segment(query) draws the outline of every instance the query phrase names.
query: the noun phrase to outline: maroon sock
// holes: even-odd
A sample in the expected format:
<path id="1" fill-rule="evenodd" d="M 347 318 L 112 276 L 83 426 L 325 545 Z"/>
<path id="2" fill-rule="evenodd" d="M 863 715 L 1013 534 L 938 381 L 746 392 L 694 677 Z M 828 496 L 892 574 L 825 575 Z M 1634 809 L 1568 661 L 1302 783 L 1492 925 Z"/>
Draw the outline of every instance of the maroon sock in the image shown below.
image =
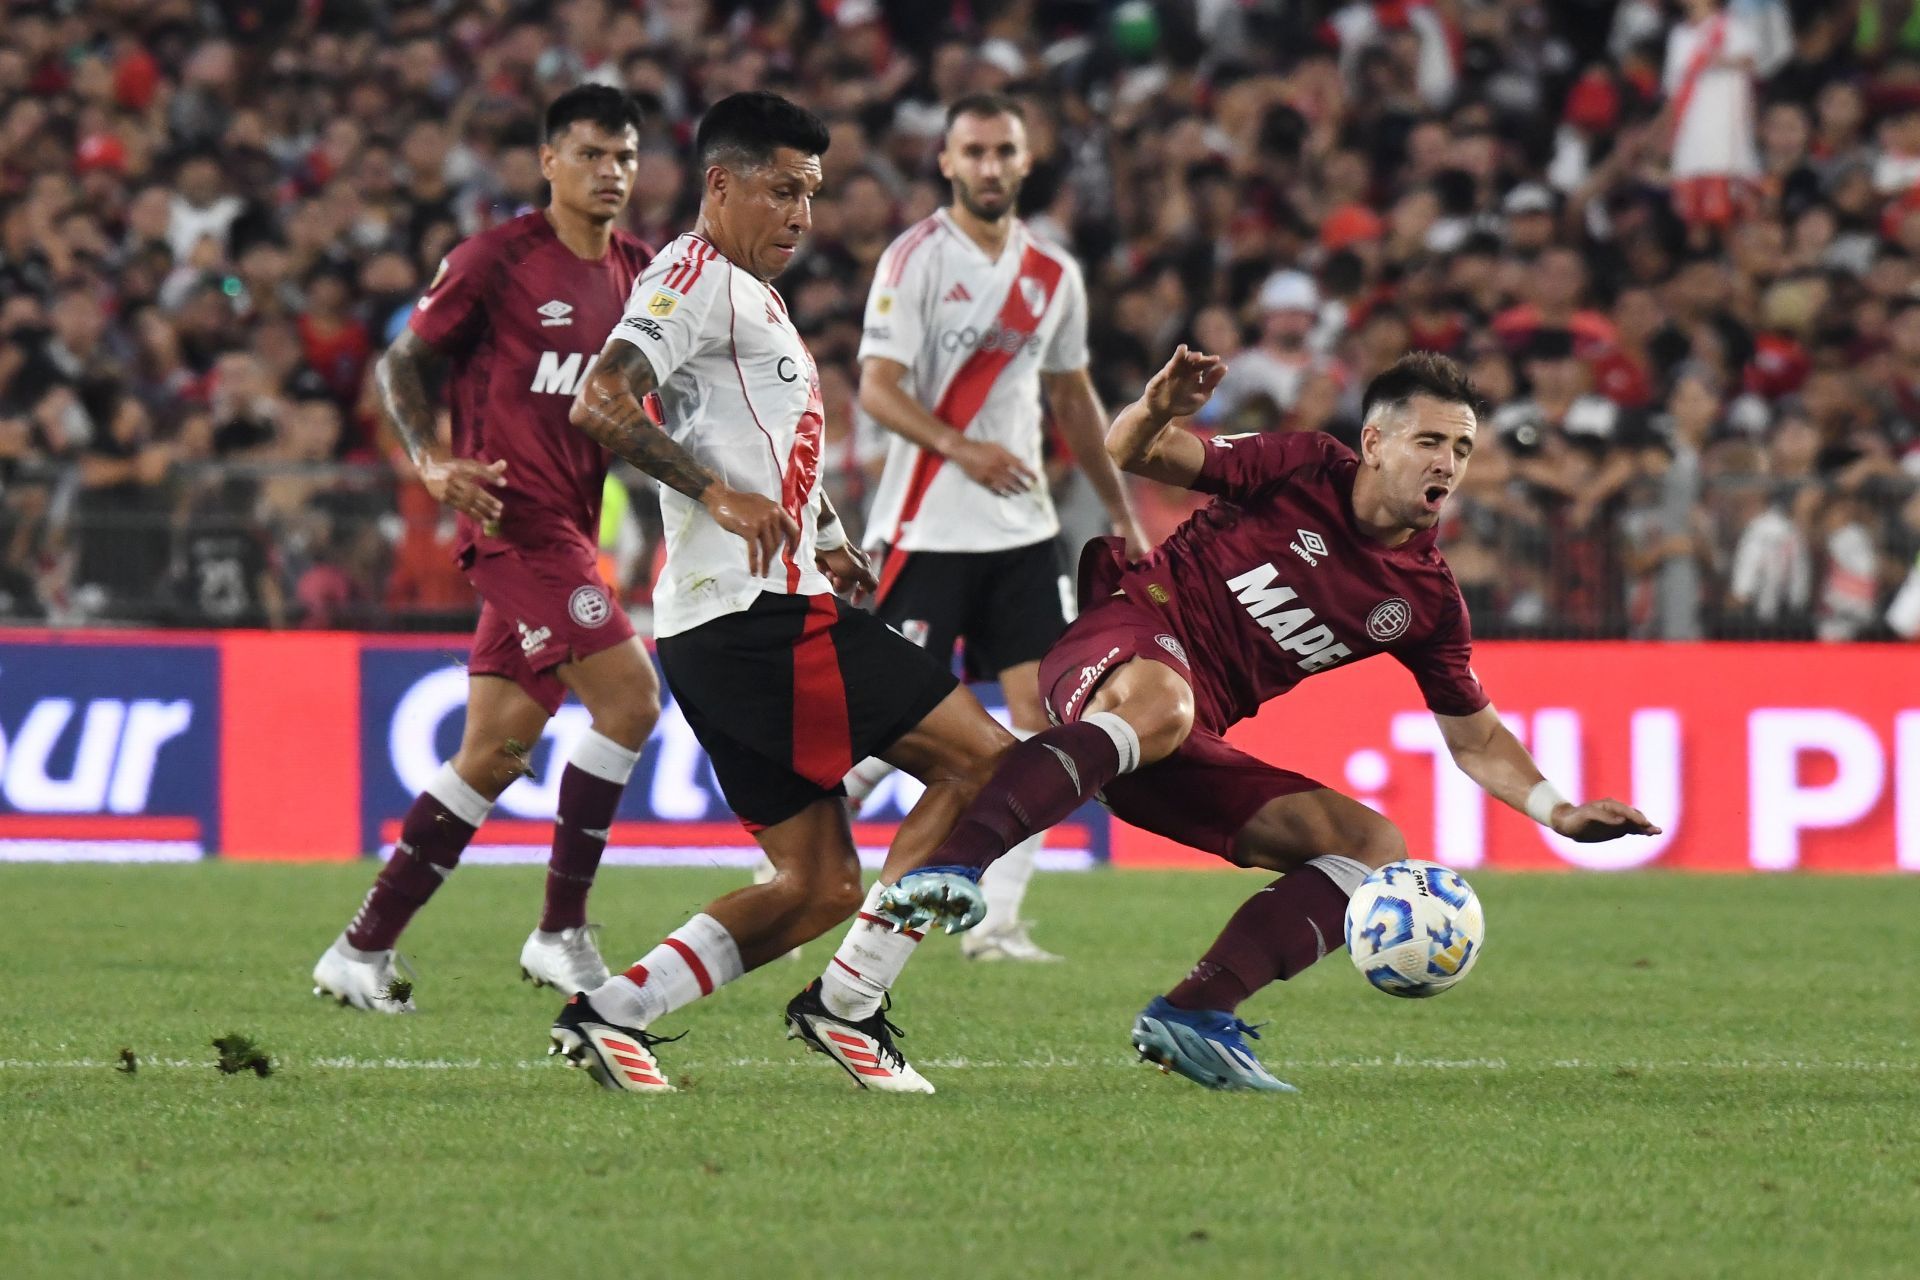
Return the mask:
<path id="1" fill-rule="evenodd" d="M 347 944 L 364 951 L 379 951 L 391 948 L 407 924 L 450 874 L 476 830 L 456 816 L 434 795 L 424 792 L 417 797 L 405 817 L 395 850 L 347 930 Z"/>
<path id="2" fill-rule="evenodd" d="M 1309 967 L 1329 951 L 1343 945 L 1345 912 L 1350 896 L 1320 869 L 1308 865 L 1272 883 L 1243 904 L 1193 971 L 1166 995 L 1170 1003 L 1182 1009 L 1231 1011 L 1255 991 L 1276 979 L 1289 979 Z"/>
<path id="3" fill-rule="evenodd" d="M 989 781 L 959 819 L 931 863 L 984 868 L 1021 841 L 1060 822 L 1117 775 L 1121 759 L 1113 738 L 1098 725 L 1081 722 L 1051 728 L 1010 748 Z"/>
<path id="4" fill-rule="evenodd" d="M 553 932 L 586 924 L 586 903 L 625 784 L 615 783 L 570 763 L 563 770 L 540 929 Z"/>

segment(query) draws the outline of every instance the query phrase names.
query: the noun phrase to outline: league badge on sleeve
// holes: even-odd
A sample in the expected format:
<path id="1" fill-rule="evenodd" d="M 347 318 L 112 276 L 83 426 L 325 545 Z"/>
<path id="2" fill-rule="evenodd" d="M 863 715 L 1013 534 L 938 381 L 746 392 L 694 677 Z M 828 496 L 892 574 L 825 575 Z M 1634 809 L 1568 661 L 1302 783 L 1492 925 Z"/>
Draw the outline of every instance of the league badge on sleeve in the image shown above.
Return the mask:
<path id="1" fill-rule="evenodd" d="M 681 299 L 682 295 L 666 288 L 661 288 L 656 290 L 646 305 L 648 313 L 657 318 L 665 318 L 671 315 Z"/>

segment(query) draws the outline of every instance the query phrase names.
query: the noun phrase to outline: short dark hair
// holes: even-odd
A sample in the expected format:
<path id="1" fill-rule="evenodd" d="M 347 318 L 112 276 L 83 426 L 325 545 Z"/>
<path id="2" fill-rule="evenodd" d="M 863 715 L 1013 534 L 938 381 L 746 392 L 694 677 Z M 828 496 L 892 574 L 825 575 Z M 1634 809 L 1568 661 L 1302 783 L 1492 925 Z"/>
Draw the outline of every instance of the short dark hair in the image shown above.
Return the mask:
<path id="1" fill-rule="evenodd" d="M 812 155 L 824 155 L 830 144 L 830 129 L 815 113 L 771 91 L 753 91 L 733 94 L 713 104 L 702 118 L 696 134 L 695 155 L 702 169 L 715 162 L 729 168 L 755 168 L 769 163 L 778 149 L 784 147 Z"/>
<path id="2" fill-rule="evenodd" d="M 576 86 L 563 93 L 548 106 L 544 120 L 544 139 L 550 143 L 560 136 L 575 122 L 586 121 L 610 133 L 617 133 L 631 127 L 638 135 L 643 125 L 643 116 L 636 101 L 625 92 L 607 85 L 591 83 Z"/>
<path id="3" fill-rule="evenodd" d="M 1478 417 L 1484 414 L 1484 399 L 1466 372 L 1452 359 L 1439 353 L 1421 351 L 1405 355 L 1369 382 L 1363 395 L 1361 417 L 1363 423 L 1371 419 L 1376 412 L 1389 412 L 1402 408 L 1415 398 L 1423 396 L 1443 403 L 1464 405 Z"/>
<path id="4" fill-rule="evenodd" d="M 1012 116 L 1024 125 L 1026 121 L 1026 112 L 1017 100 L 1005 94 L 988 92 L 966 94 L 950 104 L 946 114 L 945 132 L 950 132 L 955 122 L 965 116 L 988 118 L 1004 115 Z"/>

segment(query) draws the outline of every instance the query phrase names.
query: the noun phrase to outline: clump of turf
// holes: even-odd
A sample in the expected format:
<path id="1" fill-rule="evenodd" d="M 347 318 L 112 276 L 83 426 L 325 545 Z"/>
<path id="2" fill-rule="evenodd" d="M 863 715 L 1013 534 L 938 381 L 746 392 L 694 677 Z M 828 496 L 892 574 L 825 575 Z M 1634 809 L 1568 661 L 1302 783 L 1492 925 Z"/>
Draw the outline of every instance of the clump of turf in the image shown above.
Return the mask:
<path id="1" fill-rule="evenodd" d="M 391 981 L 383 993 L 385 997 L 398 1003 L 404 1003 L 410 999 L 413 989 L 413 983 L 409 978 L 396 975 Z"/>
<path id="2" fill-rule="evenodd" d="M 273 1067 L 270 1057 L 256 1045 L 250 1037 L 234 1033 L 213 1040 L 212 1044 L 220 1053 L 215 1067 L 224 1074 L 236 1074 L 249 1070 L 263 1078 L 271 1074 Z"/>
<path id="3" fill-rule="evenodd" d="M 118 1064 L 115 1068 L 116 1071 L 129 1076 L 136 1074 L 138 1069 L 138 1059 L 136 1054 L 130 1047 L 121 1047 L 118 1052 Z"/>

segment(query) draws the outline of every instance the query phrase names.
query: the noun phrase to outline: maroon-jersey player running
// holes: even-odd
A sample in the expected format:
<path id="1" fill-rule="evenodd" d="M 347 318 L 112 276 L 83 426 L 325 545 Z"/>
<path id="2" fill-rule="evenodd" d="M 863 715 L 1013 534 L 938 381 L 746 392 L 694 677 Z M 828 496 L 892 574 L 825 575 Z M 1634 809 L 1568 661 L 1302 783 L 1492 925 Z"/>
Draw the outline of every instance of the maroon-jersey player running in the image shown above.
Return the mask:
<path id="1" fill-rule="evenodd" d="M 1247 901 L 1188 977 L 1146 1007 L 1132 1030 L 1141 1055 L 1209 1087 L 1287 1090 L 1249 1052 L 1235 1009 L 1256 989 L 1300 972 L 1342 942 L 1346 902 L 1370 870 L 1408 856 L 1402 835 L 1385 817 L 1318 782 L 1250 756 L 1225 742 L 1224 731 L 1311 675 L 1383 653 L 1410 670 L 1441 727 L 1455 763 L 1493 796 L 1571 839 L 1597 841 L 1658 831 L 1638 810 L 1609 799 L 1576 806 L 1557 793 L 1497 715 L 1471 669 L 1468 612 L 1434 539 L 1444 503 L 1466 471 L 1478 429 L 1477 394 L 1456 365 L 1439 355 L 1411 354 L 1374 379 L 1365 392 L 1360 456 L 1323 433 L 1276 433 L 1202 440 L 1171 421 L 1199 410 L 1225 370 L 1219 359 L 1182 349 L 1111 425 L 1106 447 L 1123 469 L 1216 498 L 1143 561 L 1129 564 L 1112 538 L 1091 541 L 1081 559 L 1081 615 L 1041 663 L 1040 687 L 1055 727 L 1013 747 L 924 869 L 903 875 L 878 910 L 900 922 L 955 921 L 963 928 L 981 912 L 973 880 L 1006 849 L 1100 794 L 1118 818 L 1244 866 L 1287 873 Z M 859 942 L 866 979 L 889 987 L 914 946 L 907 934 L 861 920 L 842 947 Z"/>
<path id="2" fill-rule="evenodd" d="M 315 966 L 314 991 L 355 1007 L 391 1013 L 412 1012 L 412 1000 L 391 995 L 395 941 L 413 915 L 449 875 L 500 793 L 528 768 L 527 754 L 570 689 L 592 713 L 592 727 L 573 745 L 562 773 L 544 909 L 519 958 L 525 977 L 569 991 L 596 986 L 608 975 L 585 921 L 586 903 L 618 801 L 660 711 L 654 666 L 597 570 L 598 523 L 609 452 L 568 420 L 573 396 L 652 253 L 614 226 L 637 172 L 640 114 L 627 94 L 588 84 L 565 92 L 548 107 L 539 163 L 551 189 L 550 203 L 463 242 L 450 253 L 377 372 L 383 407 L 433 496 L 458 512 L 458 560 L 484 601 L 470 657 L 467 713 L 459 751 L 429 782 L 405 816 L 394 853 L 351 923 Z M 451 451 L 439 440 L 427 386 L 443 367 L 452 420 Z"/>

